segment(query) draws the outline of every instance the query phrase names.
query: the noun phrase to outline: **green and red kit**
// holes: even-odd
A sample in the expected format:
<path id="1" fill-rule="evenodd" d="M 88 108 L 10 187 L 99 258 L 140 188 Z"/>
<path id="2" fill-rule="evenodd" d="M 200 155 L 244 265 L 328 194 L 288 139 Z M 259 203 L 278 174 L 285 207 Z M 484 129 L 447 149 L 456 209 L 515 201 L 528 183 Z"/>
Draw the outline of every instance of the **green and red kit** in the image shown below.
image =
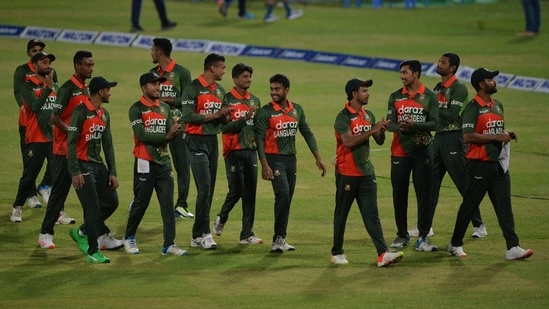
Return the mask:
<path id="1" fill-rule="evenodd" d="M 101 164 L 105 164 L 101 154 L 102 147 L 105 154 L 105 161 L 109 171 L 109 175 L 117 176 L 113 143 L 110 127 L 110 117 L 108 111 L 102 108 L 96 111 L 92 103 L 88 101 L 78 106 L 73 110 L 67 136 L 68 158 L 69 169 L 71 176 L 82 174 L 77 160 Z"/>
<path id="2" fill-rule="evenodd" d="M 160 98 L 166 97 L 170 97 L 174 99 L 174 103 L 171 107 L 174 120 L 179 122 L 181 118 L 181 112 L 180 107 L 182 100 L 182 96 L 183 88 L 191 82 L 190 71 L 186 68 L 178 64 L 172 59 L 165 71 L 159 66 L 154 67 L 149 71 L 158 73 L 160 77 L 165 77 L 167 80 L 160 85 Z M 175 107 L 179 105 L 179 109 Z"/>
<path id="3" fill-rule="evenodd" d="M 347 103 L 342 111 L 337 115 L 334 126 L 336 141 L 336 169 L 337 173 L 347 176 L 362 176 L 374 174 L 374 167 L 370 159 L 370 148 L 369 139 L 360 144 L 350 148 L 345 146 L 341 139 L 341 135 L 350 132 L 352 136 L 363 134 L 371 129 L 373 124 L 375 124 L 375 117 L 372 112 L 363 108 L 358 113 Z"/>
<path id="4" fill-rule="evenodd" d="M 210 85 L 201 74 L 197 79 L 193 80 L 184 90 L 182 103 L 183 121 L 185 124 L 185 131 L 187 134 L 200 135 L 215 135 L 219 133 L 221 121 L 217 120 L 205 122 L 205 115 L 209 114 L 213 114 L 222 109 L 223 99 L 225 95 L 225 91 L 223 87 L 217 83 Z"/>
<path id="5" fill-rule="evenodd" d="M 502 104 L 499 101 L 491 99 L 490 102 L 485 102 L 480 96 L 476 95 L 466 107 L 462 113 L 463 123 L 462 132 L 465 134 L 469 133 L 486 134 L 495 134 L 504 133 L 504 112 Z M 466 159 L 497 162 L 503 146 L 502 142 L 493 141 L 485 144 L 475 144 L 469 143 L 466 155 Z"/>
<path id="6" fill-rule="evenodd" d="M 26 117 L 25 144 L 40 142 L 51 142 L 53 138 L 51 124 L 51 113 L 54 107 L 56 100 L 56 94 L 54 90 L 47 87 L 45 83 L 42 82 L 34 75 L 29 78 L 27 82 L 20 86 L 22 97 L 22 108 Z M 57 84 L 53 87 L 56 88 Z"/>
<path id="7" fill-rule="evenodd" d="M 260 159 L 265 158 L 265 154 L 296 155 L 295 137 L 298 130 L 304 138 L 311 152 L 318 150 L 315 138 L 308 124 L 303 108 L 299 104 L 288 101 L 288 111 L 283 111 L 279 105 L 273 101 L 261 108 L 255 117 L 256 139 L 258 150 L 258 155 Z"/>
<path id="8" fill-rule="evenodd" d="M 72 113 L 77 106 L 83 103 L 90 103 L 89 98 L 89 92 L 86 85 L 79 82 L 74 75 L 60 87 L 57 93 L 57 99 L 52 112 L 60 116 L 60 118 L 68 127 L 70 124 L 70 120 Z M 53 131 L 53 154 L 66 156 L 68 155 L 67 148 L 67 135 L 58 128 L 54 126 Z"/>
<path id="9" fill-rule="evenodd" d="M 235 88 L 232 88 L 230 92 L 225 95 L 223 106 L 227 106 L 231 108 L 230 117 L 230 121 L 227 123 L 221 126 L 223 149 L 223 156 L 225 157 L 231 152 L 236 150 L 247 149 L 254 150 L 257 148 L 255 139 L 254 118 L 247 120 L 244 119 L 249 112 L 251 107 L 260 107 L 260 100 L 248 91 L 243 97 L 237 92 Z"/>
<path id="10" fill-rule="evenodd" d="M 170 165 L 170 157 L 167 146 L 168 141 L 166 137 L 169 129 L 173 123 L 173 118 L 171 117 L 170 106 L 157 100 L 152 103 L 142 96 L 139 100 L 130 107 L 129 112 L 129 117 L 131 126 L 134 133 L 134 142 L 135 144 L 133 152 L 135 158 L 139 158 L 145 160 L 154 162 L 160 165 Z"/>
<path id="11" fill-rule="evenodd" d="M 33 64 L 30 59 L 28 62 L 18 66 L 14 73 L 13 85 L 14 91 L 14 95 L 17 103 L 20 108 L 19 119 L 19 126 L 25 126 L 25 120 L 26 118 L 24 112 L 21 108 L 23 106 L 22 97 L 22 91 L 21 87 L 35 75 L 35 69 Z M 53 80 L 54 84 L 57 84 L 57 74 L 55 70 L 54 71 Z"/>
<path id="12" fill-rule="evenodd" d="M 460 115 L 460 113 L 464 105 L 467 101 L 468 95 L 468 91 L 465 85 L 459 81 L 454 74 L 448 81 L 444 83 L 440 82 L 435 85 L 434 92 L 437 94 L 439 106 L 439 122 L 436 131 L 438 132 L 453 131 L 460 131 L 462 127 L 462 121 Z"/>
<path id="13" fill-rule="evenodd" d="M 408 92 L 406 86 L 392 93 L 389 97 L 387 119 L 391 121 L 389 131 L 393 132 L 393 139 L 391 147 L 391 156 L 406 156 L 418 150 L 425 148 L 431 143 L 432 139 L 431 131 L 435 131 L 439 120 L 439 108 L 437 95 L 432 91 L 425 87 L 421 82 L 417 93 L 413 96 Z M 405 132 L 400 131 L 399 127 L 399 123 L 409 118 L 412 118 L 414 124 L 412 128 Z"/>

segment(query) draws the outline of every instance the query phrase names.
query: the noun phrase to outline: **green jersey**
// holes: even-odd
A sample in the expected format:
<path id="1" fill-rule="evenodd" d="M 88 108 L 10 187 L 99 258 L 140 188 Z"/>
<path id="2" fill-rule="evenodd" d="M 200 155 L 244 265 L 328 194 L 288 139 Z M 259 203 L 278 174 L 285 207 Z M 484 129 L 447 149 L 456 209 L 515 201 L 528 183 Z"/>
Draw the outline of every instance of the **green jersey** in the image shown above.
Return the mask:
<path id="1" fill-rule="evenodd" d="M 110 126 L 110 117 L 108 111 L 102 108 L 96 111 L 92 103 L 88 101 L 77 106 L 73 111 L 68 129 L 67 145 L 68 151 L 68 163 L 71 176 L 79 175 L 81 173 L 78 160 L 103 164 L 103 160 L 101 156 L 101 151 L 102 147 L 105 155 L 105 159 L 110 175 L 116 176 L 115 154 Z"/>
<path id="2" fill-rule="evenodd" d="M 227 106 L 231 107 L 230 118 L 229 122 L 221 126 L 223 146 L 223 155 L 226 156 L 234 150 L 247 149 L 255 150 L 256 148 L 254 121 L 254 117 L 248 120 L 244 119 L 249 112 L 251 107 L 255 106 L 260 107 L 260 100 L 254 95 L 248 92 L 243 97 L 237 92 L 235 88 L 232 88 L 230 92 L 225 95 L 222 107 Z"/>
<path id="3" fill-rule="evenodd" d="M 130 122 L 134 135 L 134 149 L 133 151 L 134 157 L 154 162 L 161 165 L 170 165 L 170 158 L 167 145 L 168 141 L 166 137 L 169 129 L 173 123 L 173 119 L 170 112 L 170 106 L 157 100 L 151 104 L 145 97 L 141 97 L 140 100 L 133 104 L 129 110 L 129 116 Z"/>
<path id="4" fill-rule="evenodd" d="M 225 91 L 223 87 L 217 83 L 210 85 L 201 74 L 197 79 L 193 80 L 184 90 L 182 103 L 183 121 L 185 124 L 185 131 L 187 134 L 200 135 L 214 135 L 219 134 L 221 122 L 220 120 L 216 120 L 205 122 L 205 114 L 213 114 L 221 110 L 223 99 L 225 95 Z"/>
<path id="5" fill-rule="evenodd" d="M 464 134 L 468 133 L 487 134 L 497 134 L 505 132 L 504 119 L 504 111 L 503 106 L 499 101 L 491 99 L 490 102 L 486 102 L 476 94 L 474 99 L 467 105 L 462 114 L 463 120 L 463 126 L 462 130 Z M 494 141 L 484 144 L 478 144 L 468 143 L 468 149 L 465 157 L 469 159 L 494 162 L 498 162 L 503 145 L 501 142 Z"/>
<path id="6" fill-rule="evenodd" d="M 57 93 L 57 99 L 52 112 L 58 115 L 63 122 L 68 126 L 69 126 L 72 113 L 75 108 L 79 105 L 89 101 L 89 92 L 86 85 L 79 82 L 75 75 L 72 75 L 70 79 L 63 84 L 59 89 Z M 54 126 L 53 133 L 53 154 L 67 156 L 67 135 L 58 128 Z"/>
<path id="7" fill-rule="evenodd" d="M 29 62 L 18 66 L 14 72 L 13 81 L 14 96 L 18 105 L 20 109 L 19 121 L 19 125 L 25 126 L 25 116 L 24 112 L 21 108 L 23 104 L 21 94 L 22 96 L 21 86 L 26 82 L 33 76 L 35 75 L 35 71 L 33 63 L 29 59 Z M 56 71 L 54 69 L 53 82 L 57 84 L 58 80 Z"/>
<path id="8" fill-rule="evenodd" d="M 182 93 L 184 89 L 191 81 L 190 71 L 186 68 L 178 64 L 172 59 L 165 71 L 159 66 L 154 67 L 149 71 L 158 73 L 160 77 L 165 77 L 167 80 L 161 84 L 160 95 L 161 98 L 166 97 L 170 97 L 174 99 L 173 107 L 171 105 L 174 120 L 179 122 L 181 119 L 181 111 Z"/>
<path id="9" fill-rule="evenodd" d="M 436 131 L 438 132 L 451 131 L 461 131 L 462 123 L 460 113 L 464 105 L 467 101 L 468 95 L 468 91 L 465 85 L 458 80 L 454 74 L 446 83 L 441 82 L 437 83 L 433 90 L 437 94 L 440 112 L 439 113 L 439 120 Z"/>
<path id="10" fill-rule="evenodd" d="M 336 139 L 336 170 L 340 175 L 351 176 L 362 176 L 374 174 L 374 167 L 370 159 L 370 148 L 369 139 L 360 144 L 350 148 L 344 145 L 341 139 L 341 135 L 350 132 L 352 136 L 357 136 L 371 130 L 372 125 L 376 123 L 375 117 L 371 111 L 363 109 L 358 113 L 350 107 L 350 103 L 347 103 L 342 111 L 337 115 L 334 126 Z"/>
<path id="11" fill-rule="evenodd" d="M 439 120 L 439 109 L 437 95 L 432 91 L 426 88 L 421 82 L 418 91 L 414 96 L 410 95 L 405 87 L 393 92 L 389 97 L 387 118 L 391 123 L 388 130 L 394 133 L 391 148 L 391 156 L 406 156 L 415 151 L 425 148 L 431 143 L 432 139 L 431 131 L 435 131 Z M 411 129 L 404 132 L 400 130 L 399 123 L 406 120 L 411 117 L 414 123 Z"/>
<path id="12" fill-rule="evenodd" d="M 51 115 L 56 99 L 56 92 L 52 89 L 48 87 L 35 76 L 33 75 L 20 87 L 22 100 L 23 104 L 22 108 L 25 112 L 26 120 L 25 143 L 44 142 L 51 142 L 53 138 L 52 134 Z M 58 88 L 55 83 L 53 89 Z"/>
<path id="13" fill-rule="evenodd" d="M 311 152 L 317 151 L 318 149 L 315 138 L 308 124 L 303 108 L 298 103 L 293 103 L 288 100 L 288 110 L 282 110 L 279 104 L 271 101 L 270 104 L 264 106 L 258 110 L 255 117 L 256 139 L 259 159 L 264 159 L 266 154 L 295 155 L 297 152 L 295 144 L 295 137 L 298 130 L 305 140 Z"/>

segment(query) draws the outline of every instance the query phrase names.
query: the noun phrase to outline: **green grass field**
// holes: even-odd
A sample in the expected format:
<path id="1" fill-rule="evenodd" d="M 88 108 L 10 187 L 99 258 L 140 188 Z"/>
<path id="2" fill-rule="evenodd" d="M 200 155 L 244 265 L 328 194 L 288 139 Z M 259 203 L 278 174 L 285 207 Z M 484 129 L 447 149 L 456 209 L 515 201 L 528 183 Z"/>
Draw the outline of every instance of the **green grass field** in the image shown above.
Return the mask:
<path id="1" fill-rule="evenodd" d="M 41 250 L 36 243 L 45 209 L 24 208 L 22 224 L 10 223 L 9 217 L 22 168 L 17 125 L 18 112 L 12 93 L 12 74 L 16 66 L 29 60 L 25 54 L 26 40 L 0 37 L 0 99 L 5 105 L 0 117 L 0 142 L 2 149 L 0 190 L 0 308 L 157 308 L 172 307 L 195 308 L 474 308 L 545 308 L 549 306 L 548 268 L 549 256 L 548 208 L 549 136 L 545 132 L 549 94 L 502 89 L 494 96 L 505 105 L 507 129 L 518 132 L 519 144 L 512 143 L 511 168 L 512 190 L 516 229 L 524 248 L 532 248 L 536 254 L 526 262 L 505 261 L 505 244 L 488 197 L 480 207 L 489 233 L 486 239 L 473 240 L 467 232 L 464 247 L 469 256 L 465 259 L 454 258 L 444 251 L 430 253 L 416 252 L 412 246 L 404 250 L 403 262 L 388 268 L 376 268 L 375 249 L 365 230 L 356 207 L 352 209 L 347 226 L 345 249 L 350 264 L 343 267 L 329 265 L 335 186 L 331 158 L 336 154 L 333 121 L 345 102 L 344 85 L 352 77 L 374 78 L 369 107 L 379 119 L 385 115 L 388 95 L 401 86 L 398 73 L 274 59 L 227 57 L 227 73 L 221 85 L 231 88 L 230 69 L 236 62 L 246 62 L 254 67 L 254 81 L 251 90 L 266 103 L 270 100 L 268 78 L 277 72 L 287 75 L 292 83 L 289 98 L 303 105 L 329 171 L 322 179 L 302 138 L 298 137 L 298 181 L 288 228 L 288 240 L 297 250 L 276 256 L 269 253 L 273 226 L 273 194 L 269 183 L 259 180 L 255 231 L 267 244 L 246 247 L 238 244 L 241 212 L 237 204 L 221 237 L 216 237 L 220 249 L 209 251 L 189 248 L 193 220 L 178 218 L 176 244 L 190 252 L 186 257 L 161 257 L 162 227 L 157 200 L 153 198 L 136 236 L 141 255 L 131 256 L 119 251 L 106 253 L 112 263 L 104 265 L 89 265 L 68 235 L 69 226 L 56 226 L 55 250 Z M 227 20 L 221 17 L 212 1 L 192 2 L 166 1 L 169 18 L 180 24 L 172 30 L 162 33 L 152 1 L 144 1 L 141 19 L 146 34 L 174 38 L 191 38 L 270 46 L 299 48 L 396 59 L 416 58 L 424 62 L 436 62 L 445 51 L 460 54 L 462 65 L 493 69 L 524 76 L 549 78 L 549 37 L 544 23 L 541 35 L 532 39 L 517 39 L 515 33 L 523 30 L 524 18 L 519 1 L 501 0 L 497 3 L 437 6 L 412 10 L 385 7 L 375 11 L 369 7 L 344 9 L 341 3 L 293 4 L 306 12 L 301 19 L 263 24 L 264 5 L 263 1 L 251 1 L 248 9 L 260 19 L 240 21 L 236 17 L 236 4 L 231 5 Z M 120 185 L 120 207 L 107 223 L 120 239 L 123 235 L 127 217 L 127 205 L 132 197 L 133 138 L 127 115 L 129 106 L 140 97 L 138 77 L 153 66 L 148 50 L 47 41 L 46 51 L 57 56 L 54 66 L 62 83 L 73 73 L 72 58 L 75 51 L 85 49 L 94 52 L 95 75 L 118 81 L 107 108 L 111 113 Z M 129 30 L 130 1 L 48 1 L 26 0 L 0 3 L 0 23 L 86 30 L 125 32 Z M 384 146 L 372 146 L 372 157 L 378 178 L 380 216 L 387 242 L 391 242 L 395 233 L 391 195 L 388 137 Z M 443 250 L 449 241 L 460 202 L 459 194 L 448 177 L 444 181 L 433 227 L 436 234 L 431 240 Z M 205 54 L 174 52 L 171 57 L 190 69 L 194 78 L 201 72 Z M 219 210 L 228 189 L 221 157 L 211 219 Z M 82 210 L 75 193 L 70 192 L 65 210 L 82 224 Z M 415 222 L 415 197 L 411 189 L 409 223 Z M 542 0 L 542 21 L 548 21 L 549 2 Z M 422 76 L 423 83 L 432 88 L 439 79 Z M 195 191 L 192 187 L 189 202 L 194 205 Z M 283 9 L 276 8 L 276 13 L 282 17 Z"/>

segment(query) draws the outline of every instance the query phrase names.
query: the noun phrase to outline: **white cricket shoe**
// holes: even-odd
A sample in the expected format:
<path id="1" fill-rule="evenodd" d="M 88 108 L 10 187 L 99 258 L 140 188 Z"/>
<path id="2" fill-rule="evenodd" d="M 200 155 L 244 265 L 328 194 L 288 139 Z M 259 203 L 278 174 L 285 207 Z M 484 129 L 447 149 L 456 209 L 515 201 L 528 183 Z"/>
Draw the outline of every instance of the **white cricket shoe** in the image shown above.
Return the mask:
<path id="1" fill-rule="evenodd" d="M 14 206 L 16 207 L 12 207 L 12 213 L 10 217 L 10 221 L 15 222 L 13 223 L 18 223 L 22 222 L 22 206 Z"/>
<path id="2" fill-rule="evenodd" d="M 516 246 L 506 251 L 506 259 L 509 260 L 522 260 L 526 259 L 530 257 L 534 254 L 533 250 L 529 249 L 525 250 L 518 246 Z"/>
<path id="3" fill-rule="evenodd" d="M 458 257 L 463 258 L 467 257 L 467 255 L 463 250 L 463 246 L 454 246 L 450 243 L 447 247 L 447 251 L 449 252 L 454 256 Z"/>
<path id="4" fill-rule="evenodd" d="M 54 249 L 55 247 L 55 246 L 53 242 L 53 235 L 47 234 L 49 233 L 44 234 L 40 233 L 39 236 L 38 241 L 38 245 L 43 249 Z"/>
<path id="5" fill-rule="evenodd" d="M 28 198 L 28 207 L 31 208 L 41 208 L 42 206 L 37 196 L 35 195 L 33 196 Z"/>
<path id="6" fill-rule="evenodd" d="M 337 255 L 332 255 L 330 261 L 332 264 L 341 265 L 347 264 L 349 263 L 344 254 L 341 254 Z"/>

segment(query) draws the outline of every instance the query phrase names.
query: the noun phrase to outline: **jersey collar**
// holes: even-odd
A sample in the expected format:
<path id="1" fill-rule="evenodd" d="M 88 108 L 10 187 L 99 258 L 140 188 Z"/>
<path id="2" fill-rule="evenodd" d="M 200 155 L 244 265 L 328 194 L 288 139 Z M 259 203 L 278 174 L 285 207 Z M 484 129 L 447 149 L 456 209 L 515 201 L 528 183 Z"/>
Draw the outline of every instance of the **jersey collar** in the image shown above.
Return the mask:
<path id="1" fill-rule="evenodd" d="M 477 103 L 479 106 L 491 108 L 495 103 L 493 99 L 491 98 L 490 97 L 490 102 L 485 102 L 477 93 L 474 98 L 474 99 Z"/>
<path id="2" fill-rule="evenodd" d="M 209 88 L 210 91 L 214 91 L 217 87 L 217 83 L 215 82 L 211 85 L 207 82 L 202 74 L 198 76 L 198 79 L 201 85 L 205 88 Z"/>
<path id="3" fill-rule="evenodd" d="M 176 64 L 176 63 L 172 58 L 169 64 L 166 69 L 167 70 L 163 70 L 161 66 L 159 65 L 158 64 L 157 70 L 160 76 L 162 76 L 167 72 L 172 72 Z"/>
<path id="4" fill-rule="evenodd" d="M 231 94 L 237 99 L 239 100 L 243 100 L 245 99 L 249 100 L 251 96 L 249 91 L 246 91 L 246 94 L 243 96 L 241 96 L 238 92 L 234 86 L 231 90 Z"/>
<path id="5" fill-rule="evenodd" d="M 424 94 L 425 92 L 426 87 L 425 86 L 421 81 L 417 92 L 416 95 L 412 96 L 410 96 L 410 99 L 414 98 L 417 94 Z M 409 93 L 406 87 L 403 87 L 402 90 L 402 94 L 409 95 Z"/>
<path id="6" fill-rule="evenodd" d="M 84 84 L 80 83 L 80 80 L 79 82 L 75 75 L 72 75 L 70 79 L 77 87 L 83 90 L 86 90 L 87 87 L 85 83 Z"/>
<path id="7" fill-rule="evenodd" d="M 46 84 L 39 79 L 36 75 L 32 75 L 28 80 L 29 81 L 36 85 L 43 86 L 41 87 L 46 88 Z"/>
<path id="8" fill-rule="evenodd" d="M 144 96 L 141 96 L 140 101 L 142 104 L 148 107 L 152 107 L 154 106 L 158 107 L 160 104 L 158 100 L 156 98 L 153 103 L 149 102 Z"/>
<path id="9" fill-rule="evenodd" d="M 349 113 L 353 114 L 362 115 L 365 113 L 365 109 L 362 107 L 361 106 L 360 112 L 356 112 L 351 106 L 351 104 L 352 103 L 348 102 L 345 104 L 345 108 L 349 111 Z"/>
<path id="10" fill-rule="evenodd" d="M 443 87 L 445 88 L 449 88 L 457 79 L 458 78 L 454 75 L 452 75 L 452 76 L 449 80 L 442 84 Z"/>
<path id="11" fill-rule="evenodd" d="M 92 104 L 90 100 L 85 100 L 83 103 L 89 111 L 91 111 L 95 112 L 96 116 L 100 118 L 101 118 L 104 112 L 103 111 L 102 107 L 98 107 L 100 108 L 97 110 L 95 108 Z"/>
<path id="12" fill-rule="evenodd" d="M 29 69 L 33 72 L 36 73 L 36 71 L 32 62 L 32 60 L 29 60 L 28 65 Z"/>
<path id="13" fill-rule="evenodd" d="M 270 102 L 270 103 L 275 111 L 283 111 L 281 112 L 286 113 L 292 110 L 293 110 L 294 107 L 292 102 L 290 100 L 286 99 L 288 103 L 288 111 L 284 112 L 279 104 L 273 101 Z"/>

